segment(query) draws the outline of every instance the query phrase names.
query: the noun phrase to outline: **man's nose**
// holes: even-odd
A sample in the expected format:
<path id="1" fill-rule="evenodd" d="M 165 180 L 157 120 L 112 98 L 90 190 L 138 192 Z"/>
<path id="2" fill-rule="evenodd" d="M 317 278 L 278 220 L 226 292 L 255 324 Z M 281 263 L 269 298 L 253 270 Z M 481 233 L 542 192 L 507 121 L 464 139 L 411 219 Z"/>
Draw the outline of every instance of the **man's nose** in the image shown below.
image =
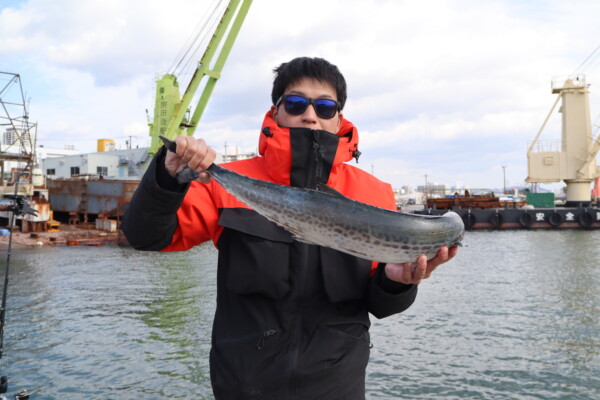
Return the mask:
<path id="1" fill-rule="evenodd" d="M 313 104 L 309 104 L 309 105 L 306 110 L 302 115 L 302 117 L 304 120 L 316 123 L 318 121 L 318 117 L 316 113 L 316 111 Z"/>

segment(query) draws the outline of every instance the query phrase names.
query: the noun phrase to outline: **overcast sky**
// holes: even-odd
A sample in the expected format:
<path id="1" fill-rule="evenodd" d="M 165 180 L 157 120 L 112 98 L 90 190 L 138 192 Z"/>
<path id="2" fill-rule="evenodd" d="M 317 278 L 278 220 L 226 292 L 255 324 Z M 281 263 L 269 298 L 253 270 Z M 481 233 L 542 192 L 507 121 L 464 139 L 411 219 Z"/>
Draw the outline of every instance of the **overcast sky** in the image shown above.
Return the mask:
<path id="1" fill-rule="evenodd" d="M 337 65 L 347 79 L 349 99 L 343 114 L 359 128 L 362 156 L 358 165 L 397 187 L 407 184 L 420 185 L 427 181 L 454 185 L 458 182 L 473 188 L 503 187 L 503 164 L 508 185 L 521 185 L 527 175 L 526 151 L 555 100 L 550 84 L 552 77 L 584 72 L 590 85 L 591 116 L 594 123 L 600 111 L 600 50 L 581 66 L 600 44 L 600 1 L 460 1 L 306 0 L 299 2 L 276 0 L 255 0 L 195 136 L 204 138 L 219 152 L 226 144 L 254 152 L 265 112 L 269 109 L 273 67 L 296 56 L 320 56 Z M 168 72 L 181 50 L 214 2 L 207 0 L 0 0 L 0 71 L 20 74 L 26 95 L 30 100 L 30 118 L 38 123 L 38 143 L 53 148 L 69 144 L 84 152 L 95 151 L 97 138 L 114 139 L 122 149 L 131 135 L 134 146 L 149 145 L 146 109 L 152 114 L 155 76 Z M 556 113 L 541 139 L 556 140 L 560 137 L 560 116 Z"/>

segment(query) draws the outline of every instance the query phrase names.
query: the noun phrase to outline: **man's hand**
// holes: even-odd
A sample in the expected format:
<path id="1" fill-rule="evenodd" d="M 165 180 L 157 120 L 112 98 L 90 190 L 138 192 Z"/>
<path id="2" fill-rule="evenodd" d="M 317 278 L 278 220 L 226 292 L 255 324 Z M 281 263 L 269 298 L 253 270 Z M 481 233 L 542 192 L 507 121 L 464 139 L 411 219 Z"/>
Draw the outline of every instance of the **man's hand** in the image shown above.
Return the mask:
<path id="1" fill-rule="evenodd" d="M 423 279 L 429 278 L 431 274 L 437 267 L 453 258 L 457 253 L 459 247 L 455 246 L 450 248 L 443 246 L 438 252 L 436 256 L 429 261 L 424 254 L 419 256 L 415 263 L 391 264 L 386 265 L 385 270 L 386 276 L 391 280 L 406 284 L 417 284 L 421 283 Z"/>
<path id="2" fill-rule="evenodd" d="M 199 139 L 189 136 L 180 136 L 175 139 L 177 146 L 176 153 L 167 150 L 165 161 L 165 167 L 170 176 L 175 178 L 178 172 L 187 166 L 191 169 L 196 170 L 199 174 L 198 181 L 207 183 L 211 180 L 210 175 L 205 170 L 212 164 L 216 157 L 216 153 L 211 147 L 207 146 L 203 139 Z"/>

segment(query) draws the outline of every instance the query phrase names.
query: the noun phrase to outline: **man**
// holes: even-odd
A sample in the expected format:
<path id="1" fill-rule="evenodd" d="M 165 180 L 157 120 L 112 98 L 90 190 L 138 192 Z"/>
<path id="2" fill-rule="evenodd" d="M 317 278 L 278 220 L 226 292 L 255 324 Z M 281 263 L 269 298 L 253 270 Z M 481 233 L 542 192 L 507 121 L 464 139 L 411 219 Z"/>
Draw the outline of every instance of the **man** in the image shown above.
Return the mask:
<path id="1" fill-rule="evenodd" d="M 161 149 L 156 155 L 135 194 L 123 220 L 122 229 L 133 247 L 142 250 L 180 251 L 212 239 L 219 251 L 217 281 L 217 306 L 214 320 L 210 361 L 213 392 L 218 399 L 365 399 L 365 372 L 369 356 L 369 313 L 381 318 L 404 311 L 413 303 L 419 283 L 438 266 L 454 256 L 457 250 L 443 247 L 432 261 L 421 255 L 414 264 L 382 265 L 330 249 L 295 241 L 289 233 L 258 214 L 230 195 L 204 171 L 215 160 L 215 152 L 201 139 L 181 136 L 176 139 L 177 153 Z M 395 200 L 390 186 L 346 162 L 359 155 L 357 130 L 341 113 L 346 100 L 346 82 L 337 67 L 320 58 L 295 58 L 277 67 L 272 93 L 273 106 L 266 115 L 260 134 L 259 145 L 260 156 L 222 165 L 244 175 L 285 185 L 312 188 L 325 183 L 354 200 L 395 210 Z M 184 186 L 177 183 L 175 176 L 185 165 L 199 172 L 199 181 Z"/>

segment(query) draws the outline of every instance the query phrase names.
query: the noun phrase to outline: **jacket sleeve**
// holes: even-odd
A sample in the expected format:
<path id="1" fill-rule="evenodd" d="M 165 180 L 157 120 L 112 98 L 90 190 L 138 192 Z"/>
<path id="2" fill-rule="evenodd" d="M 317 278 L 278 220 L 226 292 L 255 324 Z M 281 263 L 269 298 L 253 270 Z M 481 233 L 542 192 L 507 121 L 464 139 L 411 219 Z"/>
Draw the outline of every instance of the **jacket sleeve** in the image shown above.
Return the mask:
<path id="1" fill-rule="evenodd" d="M 164 166 L 165 150 L 163 146 L 157 153 L 149 166 L 125 211 L 121 225 L 121 229 L 132 247 L 138 250 L 160 250 L 168 246 L 171 242 L 178 225 L 178 221 L 176 213 L 183 201 L 190 184 L 180 185 L 166 173 Z M 158 185 L 160 179 L 167 184 Z"/>
<path id="2" fill-rule="evenodd" d="M 367 300 L 370 313 L 376 317 L 381 319 L 391 315 L 403 312 L 411 306 L 415 300 L 419 285 L 405 284 L 393 281 L 386 277 L 384 270 L 386 264 L 380 263 L 370 281 Z"/>

